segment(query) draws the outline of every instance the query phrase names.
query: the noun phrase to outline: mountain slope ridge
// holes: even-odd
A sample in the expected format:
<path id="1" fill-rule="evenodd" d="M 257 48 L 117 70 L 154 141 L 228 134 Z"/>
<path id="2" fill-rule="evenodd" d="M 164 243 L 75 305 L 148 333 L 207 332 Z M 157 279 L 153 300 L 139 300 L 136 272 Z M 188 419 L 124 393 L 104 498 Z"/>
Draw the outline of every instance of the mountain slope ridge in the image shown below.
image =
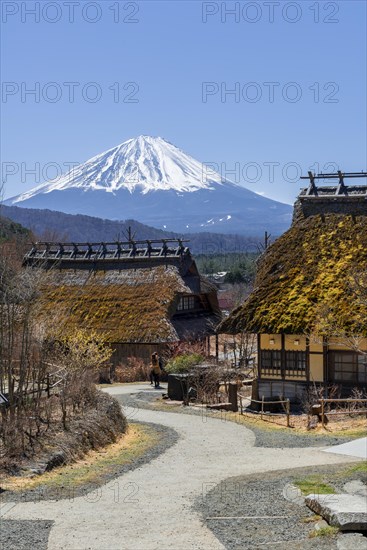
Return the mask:
<path id="1" fill-rule="evenodd" d="M 56 211 L 22 208 L 15 206 L 2 206 L 3 215 L 31 230 L 38 239 L 49 241 L 57 241 L 61 240 L 73 242 L 110 242 L 127 239 L 128 229 L 131 228 L 134 238 L 138 240 L 172 238 L 172 239 L 181 238 L 188 239 L 190 250 L 196 254 L 208 254 L 238 252 L 257 252 L 260 238 L 255 236 L 248 236 L 212 233 L 192 233 L 184 234 L 165 231 L 139 223 L 135 220 L 126 220 L 116 221 L 83 215 L 72 215 Z"/>
<path id="2" fill-rule="evenodd" d="M 71 214 L 82 214 L 111 219 L 133 218 L 161 229 L 178 232 L 214 230 L 223 233 L 247 233 L 258 234 L 267 229 L 279 233 L 287 229 L 291 221 L 291 206 L 261 196 L 231 181 L 222 179 L 220 175 L 161 137 L 139 136 L 93 157 L 54 181 L 45 183 L 6 201 L 5 205 L 56 210 Z"/>
<path id="3" fill-rule="evenodd" d="M 208 170 L 204 165 L 163 138 L 153 138 L 149 136 L 141 136 L 129 140 L 93 157 L 82 164 L 73 168 L 54 182 L 42 184 L 28 191 L 17 196 L 13 202 L 20 202 L 41 192 L 47 193 L 56 190 L 62 190 L 74 188 L 95 189 L 111 192 L 124 188 L 132 192 L 136 189 L 144 194 L 151 191 L 172 189 L 181 192 L 192 192 L 199 189 L 208 189 L 212 183 L 223 184 L 220 175 L 211 170 L 209 175 Z M 228 181 L 232 185 L 237 185 Z"/>

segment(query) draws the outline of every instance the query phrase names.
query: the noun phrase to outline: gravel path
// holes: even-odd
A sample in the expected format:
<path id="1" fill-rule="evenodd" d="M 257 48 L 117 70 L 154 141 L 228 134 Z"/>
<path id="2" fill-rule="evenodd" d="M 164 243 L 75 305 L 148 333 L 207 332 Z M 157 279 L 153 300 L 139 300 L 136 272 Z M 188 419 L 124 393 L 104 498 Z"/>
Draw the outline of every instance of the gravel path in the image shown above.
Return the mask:
<path id="1" fill-rule="evenodd" d="M 336 445 L 345 443 L 354 439 L 343 436 L 332 435 L 306 434 L 295 433 L 291 430 L 285 430 L 265 429 L 257 427 L 252 424 L 244 422 L 242 425 L 249 428 L 255 435 L 255 447 L 275 448 L 324 447 L 332 445 Z M 115 396 L 123 406 L 128 406 L 134 410 L 133 415 L 140 409 L 149 410 L 158 410 L 154 403 L 162 395 L 162 391 L 154 391 L 144 388 L 144 386 L 139 386 L 141 391 L 136 393 L 117 395 Z M 204 415 L 213 418 L 219 418 L 223 424 L 226 422 L 226 412 L 206 409 L 201 410 L 195 407 L 179 406 L 176 407 L 172 406 L 167 410 L 174 413 L 195 415 L 201 417 Z"/>
<path id="2" fill-rule="evenodd" d="M 37 550 L 47 550 L 48 538 L 53 522 L 49 521 L 24 521 L 9 520 L 5 521 L 1 521 L 0 533 L 1 543 L 1 548 L 4 550 L 28 550 L 32 549 Z"/>
<path id="3" fill-rule="evenodd" d="M 227 479 L 212 489 L 202 498 L 198 500 L 196 505 L 207 525 L 227 550 L 248 550 L 258 548 L 277 548 L 295 550 L 299 549 L 316 550 L 335 550 L 339 549 L 338 542 L 346 536 L 342 534 L 325 537 L 309 538 L 309 534 L 315 530 L 315 522 L 305 523 L 305 519 L 314 515 L 305 505 L 298 505 L 289 487 L 294 480 L 317 474 L 324 474 L 328 479 L 346 468 L 339 465 L 328 465 L 309 468 L 295 469 L 284 472 L 265 473 L 261 475 L 243 476 Z M 337 492 L 342 492 L 345 478 L 336 476 L 332 484 Z M 365 474 L 350 473 L 350 479 L 361 478 L 365 483 Z M 288 494 L 289 500 L 283 495 Z M 365 544 L 367 549 L 367 538 Z"/>
<path id="4" fill-rule="evenodd" d="M 355 462 L 351 458 L 326 454 L 315 448 L 261 449 L 254 447 L 256 436 L 242 425 L 194 415 L 180 414 L 130 407 L 125 410 L 128 417 L 136 421 L 157 423 L 175 430 L 179 435 L 179 440 L 157 458 L 119 477 L 96 492 L 70 500 L 19 503 L 7 511 L 4 518 L 34 520 L 45 519 L 54 521 L 49 540 L 48 550 L 68 549 L 73 550 L 156 550 L 164 548 L 178 550 L 223 550 L 224 545 L 203 522 L 200 511 L 194 506 L 198 498 L 229 477 L 259 473 L 304 466 Z M 108 388 L 108 393 L 117 396 L 141 391 L 141 385 Z"/>

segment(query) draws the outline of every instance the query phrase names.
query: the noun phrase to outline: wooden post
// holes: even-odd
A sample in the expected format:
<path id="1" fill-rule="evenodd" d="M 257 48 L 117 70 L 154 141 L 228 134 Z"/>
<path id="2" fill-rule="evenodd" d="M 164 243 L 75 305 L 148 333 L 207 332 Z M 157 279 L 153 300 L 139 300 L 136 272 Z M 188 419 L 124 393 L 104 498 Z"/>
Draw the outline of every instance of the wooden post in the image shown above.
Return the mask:
<path id="1" fill-rule="evenodd" d="M 287 421 L 287 426 L 289 429 L 290 425 L 290 400 L 288 397 L 286 404 Z"/>
<path id="2" fill-rule="evenodd" d="M 261 420 L 263 420 L 264 404 L 264 395 L 262 396 L 261 411 Z"/>
<path id="3" fill-rule="evenodd" d="M 321 413 L 322 427 L 324 430 L 324 400 L 325 399 L 321 398 Z"/>
<path id="4" fill-rule="evenodd" d="M 238 411 L 238 387 L 236 382 L 229 382 L 229 386 L 228 391 L 229 401 L 231 404 L 231 409 L 234 413 Z"/>

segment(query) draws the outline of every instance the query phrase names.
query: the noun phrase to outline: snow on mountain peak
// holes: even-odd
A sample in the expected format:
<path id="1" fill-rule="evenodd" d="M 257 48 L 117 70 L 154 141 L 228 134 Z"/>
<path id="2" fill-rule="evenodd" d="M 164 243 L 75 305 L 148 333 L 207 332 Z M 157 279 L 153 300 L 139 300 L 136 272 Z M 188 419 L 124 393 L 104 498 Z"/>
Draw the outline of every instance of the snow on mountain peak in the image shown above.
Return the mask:
<path id="1" fill-rule="evenodd" d="M 154 137 L 142 135 L 136 138 L 130 139 L 115 147 L 88 160 L 57 179 L 38 186 L 16 197 L 14 203 L 26 200 L 40 193 L 49 193 L 53 191 L 77 188 L 85 190 L 102 190 L 113 193 L 123 188 L 131 192 L 138 191 L 144 194 L 152 191 L 163 190 L 173 190 L 178 193 L 196 191 L 200 189 L 211 189 L 213 184 L 223 184 L 221 176 L 161 137 Z"/>

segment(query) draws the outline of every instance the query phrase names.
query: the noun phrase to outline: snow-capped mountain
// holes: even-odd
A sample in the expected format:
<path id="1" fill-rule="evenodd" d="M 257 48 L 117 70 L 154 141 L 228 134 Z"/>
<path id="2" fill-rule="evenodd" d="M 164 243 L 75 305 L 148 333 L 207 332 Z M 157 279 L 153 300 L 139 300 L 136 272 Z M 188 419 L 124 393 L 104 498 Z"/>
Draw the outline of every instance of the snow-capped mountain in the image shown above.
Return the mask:
<path id="1" fill-rule="evenodd" d="M 111 219 L 133 218 L 145 223 L 173 231 L 216 231 L 224 232 L 257 233 L 265 229 L 281 232 L 290 225 L 292 207 L 263 197 L 227 180 L 223 180 L 219 174 L 160 137 L 139 136 L 94 157 L 55 180 L 47 182 L 9 200 L 5 204 L 33 208 L 47 208 L 73 214 L 79 213 Z"/>

